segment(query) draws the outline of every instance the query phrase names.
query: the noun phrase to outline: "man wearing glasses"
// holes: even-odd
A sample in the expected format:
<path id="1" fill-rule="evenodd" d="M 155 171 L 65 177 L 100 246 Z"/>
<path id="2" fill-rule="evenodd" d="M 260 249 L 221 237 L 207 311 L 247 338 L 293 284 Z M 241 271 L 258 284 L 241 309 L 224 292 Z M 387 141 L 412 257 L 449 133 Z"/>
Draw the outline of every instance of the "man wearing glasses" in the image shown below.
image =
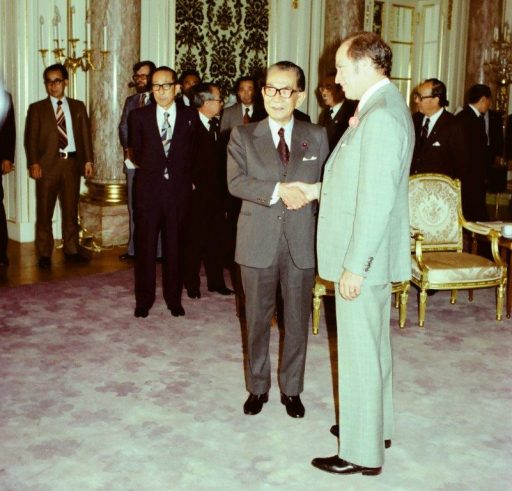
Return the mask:
<path id="1" fill-rule="evenodd" d="M 159 232 L 162 238 L 162 273 L 163 295 L 168 308 L 174 317 L 186 314 L 181 304 L 182 284 L 182 258 L 183 228 L 192 186 L 191 174 L 195 148 L 195 137 L 199 122 L 196 110 L 175 103 L 177 77 L 175 71 L 163 65 L 153 73 L 151 80 L 152 93 L 156 103 L 131 112 L 129 116 L 129 145 L 133 150 L 134 162 L 137 166 L 134 179 L 135 241 L 135 294 L 136 300 L 135 317 L 146 318 L 155 300 L 157 243 Z"/>
<path id="2" fill-rule="evenodd" d="M 151 61 L 140 61 L 133 66 L 133 81 L 130 85 L 135 87 L 137 93 L 126 98 L 119 126 L 119 136 L 124 154 L 124 173 L 126 174 L 127 186 L 127 198 L 130 223 L 128 248 L 126 252 L 118 257 L 120 260 L 125 261 L 133 259 L 135 254 L 134 237 L 133 204 L 133 180 L 135 173 L 135 167 L 133 163 L 133 156 L 128 144 L 128 118 L 131 111 L 138 108 L 143 107 L 152 103 L 150 82 L 152 73 L 156 68 L 155 64 Z"/>
<path id="3" fill-rule="evenodd" d="M 297 182 L 312 184 L 320 182 L 322 167 L 329 150 L 325 129 L 296 119 L 292 113 L 305 99 L 305 77 L 302 69 L 293 63 L 284 60 L 269 67 L 262 92 L 265 108 L 269 117 L 259 122 L 235 127 L 232 131 L 228 149 L 228 187 L 230 192 L 243 200 L 238 222 L 235 261 L 240 264 L 242 281 L 246 299 L 247 343 L 246 384 L 249 396 L 244 405 L 244 414 L 257 415 L 268 400 L 271 378 L 269 347 L 271 318 L 275 310 L 276 291 L 280 283 L 284 307 L 284 337 L 278 376 L 282 402 L 289 416 L 299 418 L 304 416 L 305 410 L 300 398 L 303 385 L 309 318 L 311 309 L 311 295 L 315 274 L 315 259 L 314 246 L 316 206 L 297 186 Z"/>
<path id="4" fill-rule="evenodd" d="M 65 97 L 65 89 L 68 84 L 68 71 L 62 64 L 55 64 L 46 68 L 43 75 L 44 83 L 49 97 L 30 105 L 28 111 L 25 130 L 25 147 L 30 177 L 36 180 L 36 246 L 39 257 L 38 266 L 43 269 L 50 267 L 54 242 L 52 230 L 52 219 L 57 198 L 61 204 L 63 249 L 66 261 L 78 263 L 87 262 L 87 258 L 79 254 L 78 202 L 81 174 L 88 178 L 93 174 L 93 155 L 88 115 L 83 102 Z"/>
<path id="5" fill-rule="evenodd" d="M 446 85 L 441 81 L 435 78 L 426 80 L 418 86 L 413 97 L 419 111 L 413 115 L 413 119 L 415 131 L 415 145 L 410 174 L 424 173 L 442 173 L 454 178 L 462 178 L 463 172 L 465 150 L 462 133 L 453 114 L 446 110 L 448 103 Z"/>

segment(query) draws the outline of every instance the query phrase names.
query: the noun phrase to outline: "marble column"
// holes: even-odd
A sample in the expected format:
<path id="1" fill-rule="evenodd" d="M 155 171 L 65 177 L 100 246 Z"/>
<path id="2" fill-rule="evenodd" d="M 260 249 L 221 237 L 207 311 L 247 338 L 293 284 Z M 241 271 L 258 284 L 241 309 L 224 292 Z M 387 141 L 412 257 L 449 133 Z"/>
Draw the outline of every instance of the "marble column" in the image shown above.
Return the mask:
<path id="1" fill-rule="evenodd" d="M 118 135 L 118 127 L 125 99 L 134 91 L 127 86 L 132 74 L 132 65 L 139 60 L 140 42 L 141 0 L 90 0 L 92 27 L 92 38 L 99 69 L 92 74 L 90 89 L 90 114 L 94 153 L 95 174 L 93 178 L 86 183 L 88 190 L 80 199 L 80 213 L 81 223 L 87 237 L 92 238 L 97 245 L 102 246 L 125 244 L 128 240 L 129 225 L 126 201 L 126 187 L 123 169 L 123 154 Z M 101 67 L 99 50 L 108 52 Z"/>
<path id="2" fill-rule="evenodd" d="M 324 50 L 320 62 L 320 73 L 323 74 L 333 71 L 335 65 L 334 60 L 336 51 L 340 44 L 340 40 L 352 33 L 363 30 L 364 22 L 364 10 L 365 4 L 364 0 L 325 0 L 325 20 L 324 43 Z"/>
<path id="3" fill-rule="evenodd" d="M 503 1 L 501 0 L 470 0 L 470 6 L 468 32 L 467 53 L 465 79 L 465 93 L 473 85 L 477 83 L 483 83 L 489 85 L 494 95 L 496 86 L 494 78 L 491 73 L 484 69 L 484 49 L 490 48 L 493 38 L 493 31 L 495 26 L 501 26 Z"/>

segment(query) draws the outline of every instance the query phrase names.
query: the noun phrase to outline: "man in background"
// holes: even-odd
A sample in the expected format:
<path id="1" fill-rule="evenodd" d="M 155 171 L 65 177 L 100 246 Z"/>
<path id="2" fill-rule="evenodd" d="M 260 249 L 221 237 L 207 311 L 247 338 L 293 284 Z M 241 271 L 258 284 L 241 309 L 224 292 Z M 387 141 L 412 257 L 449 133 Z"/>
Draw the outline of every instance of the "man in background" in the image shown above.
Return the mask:
<path id="1" fill-rule="evenodd" d="M 202 81 L 200 76 L 197 70 L 193 69 L 185 69 L 180 75 L 178 82 L 180 89 L 179 97 L 175 100 L 180 104 L 184 104 L 186 106 L 191 106 L 191 96 L 190 92 L 193 86 L 198 84 Z"/>
<path id="2" fill-rule="evenodd" d="M 326 75 L 319 86 L 319 90 L 323 103 L 325 107 L 322 111 L 319 117 L 319 124 L 325 127 L 327 131 L 330 153 L 334 149 L 339 140 L 348 127 L 349 120 L 354 114 L 357 105 L 357 101 L 346 100 L 342 87 L 335 82 L 335 73 Z"/>
<path id="3" fill-rule="evenodd" d="M 183 239 L 183 229 L 192 187 L 191 173 L 196 145 L 198 118 L 196 110 L 175 103 L 177 80 L 176 72 L 169 67 L 163 66 L 153 72 L 151 82 L 152 92 L 156 103 L 131 112 L 129 118 L 129 140 L 137 167 L 134 180 L 135 238 L 135 290 L 136 304 L 134 315 L 141 318 L 147 317 L 155 300 L 157 240 L 160 233 L 162 238 L 162 280 L 163 294 L 167 307 L 173 316 L 185 316 L 181 300 L 183 281 L 182 267 Z"/>
<path id="4" fill-rule="evenodd" d="M 129 216 L 129 238 L 127 252 L 119 256 L 120 260 L 124 261 L 133 259 L 135 254 L 134 237 L 133 202 L 133 181 L 135 173 L 135 166 L 133 163 L 133 158 L 132 151 L 129 146 L 128 137 L 128 118 L 131 111 L 138 108 L 143 107 L 152 103 L 150 83 L 152 73 L 156 68 L 154 62 L 145 60 L 147 61 L 140 61 L 133 66 L 132 85 L 136 88 L 136 93 L 126 98 L 119 126 L 119 136 L 124 155 L 124 164 L 123 169 L 126 176 L 127 188 L 127 200 Z"/>
<path id="5" fill-rule="evenodd" d="M 36 210 L 37 210 L 35 243 L 39 257 L 38 266 L 43 269 L 51 267 L 51 257 L 54 243 L 52 227 L 52 219 L 57 198 L 59 198 L 62 215 L 62 227 L 63 249 L 66 261 L 77 263 L 87 262 L 89 259 L 79 253 L 78 205 L 79 199 L 80 180 L 82 173 L 87 179 L 93 175 L 93 155 L 89 119 L 83 102 L 65 97 L 65 90 L 68 84 L 68 71 L 62 64 L 55 64 L 46 68 L 43 77 L 48 97 L 29 106 L 25 129 L 25 147 L 30 177 L 36 180 Z"/>
<path id="6" fill-rule="evenodd" d="M 427 173 L 441 173 L 453 178 L 461 178 L 464 172 L 464 166 L 466 158 L 466 150 L 461 130 L 453 114 L 446 110 L 448 104 L 446 86 L 442 81 L 434 78 L 426 80 L 416 88 L 414 97 L 418 110 L 413 116 L 415 132 L 415 145 L 410 174 Z"/>
<path id="7" fill-rule="evenodd" d="M 2 112 L 6 115 L 0 114 L 0 267 L 9 265 L 9 260 L 7 254 L 8 235 L 6 215 L 3 202 L 4 196 L 2 176 L 8 174 L 14 167 L 14 162 L 16 135 L 14 109 L 11 95 L 4 90 L 0 85 L 1 98 L 6 103 Z"/>
<path id="8" fill-rule="evenodd" d="M 190 92 L 192 105 L 197 109 L 200 121 L 195 142 L 197 149 L 192 166 L 192 178 L 193 188 L 190 208 L 186 225 L 184 281 L 188 296 L 192 298 L 200 298 L 200 265 L 204 262 L 208 291 L 226 295 L 233 294 L 232 290 L 227 289 L 224 278 L 224 255 L 226 227 L 226 217 L 225 213 L 227 194 L 224 149 L 220 141 L 219 122 L 218 117 L 222 110 L 223 101 L 219 87 L 210 83 L 201 83 L 194 86 Z"/>

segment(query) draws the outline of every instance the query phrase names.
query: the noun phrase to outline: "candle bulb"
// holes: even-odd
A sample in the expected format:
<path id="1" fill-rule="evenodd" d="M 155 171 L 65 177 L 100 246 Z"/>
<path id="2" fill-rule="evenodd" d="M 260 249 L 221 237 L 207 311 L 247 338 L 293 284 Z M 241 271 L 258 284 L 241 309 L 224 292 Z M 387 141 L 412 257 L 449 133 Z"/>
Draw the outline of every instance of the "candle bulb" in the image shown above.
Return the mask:
<path id="1" fill-rule="evenodd" d="M 56 42 L 56 46 L 57 48 L 59 43 L 58 39 L 58 35 L 57 20 L 55 16 L 52 20 L 53 32 L 53 36 L 55 44 Z"/>
<path id="2" fill-rule="evenodd" d="M 40 48 L 41 50 L 44 49 L 44 17 L 42 16 L 41 15 L 39 20 L 40 22 Z"/>
<path id="3" fill-rule="evenodd" d="M 91 47 L 91 22 L 90 9 L 87 9 L 86 18 L 86 48 L 89 50 Z"/>
<path id="4" fill-rule="evenodd" d="M 56 28 L 56 32 L 57 46 L 59 49 L 60 45 L 60 34 L 59 25 L 61 21 L 60 13 L 58 8 L 59 7 L 55 6 L 55 14 Z"/>
<path id="5" fill-rule="evenodd" d="M 75 7 L 73 6 L 71 6 L 70 11 L 70 39 L 74 39 L 73 30 L 73 17 L 75 13 Z"/>
<path id="6" fill-rule="evenodd" d="M 105 53 L 108 49 L 107 34 L 107 26 L 106 21 L 104 21 L 103 26 L 103 51 L 105 51 Z"/>
<path id="7" fill-rule="evenodd" d="M 494 41 L 496 41 L 497 43 L 499 36 L 499 31 L 498 27 L 495 27 L 494 30 Z"/>

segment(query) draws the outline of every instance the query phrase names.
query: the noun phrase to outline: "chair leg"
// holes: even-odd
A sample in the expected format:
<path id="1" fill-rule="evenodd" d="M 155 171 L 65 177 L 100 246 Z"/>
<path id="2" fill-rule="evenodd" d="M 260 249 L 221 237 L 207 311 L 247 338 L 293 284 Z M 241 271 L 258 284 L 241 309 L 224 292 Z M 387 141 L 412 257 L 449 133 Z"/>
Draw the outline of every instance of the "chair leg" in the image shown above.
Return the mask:
<path id="1" fill-rule="evenodd" d="M 407 311 L 408 295 L 408 289 L 404 289 L 399 295 L 400 304 L 399 305 L 399 326 L 401 329 L 405 327 Z"/>
<path id="2" fill-rule="evenodd" d="M 394 299 L 395 309 L 398 309 L 400 305 L 400 303 L 401 293 L 395 292 L 394 295 Z"/>
<path id="3" fill-rule="evenodd" d="M 473 289 L 469 289 L 468 292 L 468 299 L 471 303 L 472 302 L 474 297 L 473 296 Z"/>
<path id="4" fill-rule="evenodd" d="M 418 323 L 419 327 L 424 327 L 426 309 L 427 293 L 423 288 L 418 295 L 419 299 L 418 304 L 419 309 L 418 318 Z"/>
<path id="5" fill-rule="evenodd" d="M 314 295 L 313 302 L 313 324 L 312 331 L 313 335 L 317 335 L 319 331 L 320 313 L 320 309 L 321 299 L 319 295 L 315 293 Z"/>
<path id="6" fill-rule="evenodd" d="M 451 295 L 450 302 L 451 304 L 455 304 L 457 300 L 457 290 L 453 289 L 452 291 L 451 289 Z M 472 290 L 471 291 L 472 293 Z"/>
<path id="7" fill-rule="evenodd" d="M 500 321 L 502 320 L 502 316 L 504 300 L 504 286 L 505 285 L 501 284 L 497 287 L 497 299 L 496 307 L 497 309 L 496 314 L 496 318 L 499 322 Z"/>

